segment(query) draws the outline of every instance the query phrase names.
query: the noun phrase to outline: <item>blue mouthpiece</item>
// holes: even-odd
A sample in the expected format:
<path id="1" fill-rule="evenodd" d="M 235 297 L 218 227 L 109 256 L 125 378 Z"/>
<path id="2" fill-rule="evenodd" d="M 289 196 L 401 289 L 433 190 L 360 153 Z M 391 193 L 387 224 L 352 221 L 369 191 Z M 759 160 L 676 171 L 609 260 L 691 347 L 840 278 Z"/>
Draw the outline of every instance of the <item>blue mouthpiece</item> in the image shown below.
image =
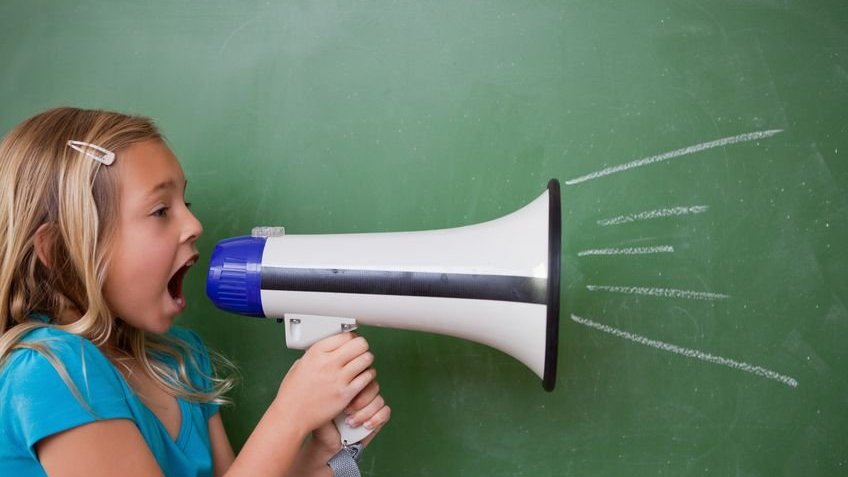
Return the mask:
<path id="1" fill-rule="evenodd" d="M 266 239 L 262 237 L 242 236 L 220 241 L 212 254 L 207 279 L 206 293 L 210 300 L 219 308 L 226 311 L 243 315 L 258 317 L 265 317 L 261 301 L 261 264 Z"/>

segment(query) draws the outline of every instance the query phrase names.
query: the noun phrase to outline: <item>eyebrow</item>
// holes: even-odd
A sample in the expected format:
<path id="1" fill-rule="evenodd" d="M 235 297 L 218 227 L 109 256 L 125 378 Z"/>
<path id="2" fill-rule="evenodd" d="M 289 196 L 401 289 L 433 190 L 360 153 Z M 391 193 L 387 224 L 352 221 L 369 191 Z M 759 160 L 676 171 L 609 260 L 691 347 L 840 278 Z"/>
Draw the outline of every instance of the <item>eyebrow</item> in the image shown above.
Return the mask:
<path id="1" fill-rule="evenodd" d="M 159 183 L 152 188 L 147 195 L 151 196 L 161 191 L 172 189 L 176 189 L 176 182 L 170 179 Z M 189 182 L 185 179 L 183 191 L 185 191 Z"/>

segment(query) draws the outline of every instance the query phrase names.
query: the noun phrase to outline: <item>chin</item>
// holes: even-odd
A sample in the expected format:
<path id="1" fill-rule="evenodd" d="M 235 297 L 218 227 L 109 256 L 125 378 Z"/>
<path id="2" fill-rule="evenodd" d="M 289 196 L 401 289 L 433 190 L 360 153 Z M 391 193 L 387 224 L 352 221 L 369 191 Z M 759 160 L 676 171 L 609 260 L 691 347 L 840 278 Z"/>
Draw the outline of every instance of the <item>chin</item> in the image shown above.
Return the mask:
<path id="1" fill-rule="evenodd" d="M 165 325 L 159 326 L 144 330 L 146 331 L 153 334 L 162 335 L 168 332 L 173 324 L 173 320 Z"/>
<path id="2" fill-rule="evenodd" d="M 151 333 L 158 334 L 164 334 L 168 332 L 172 326 L 175 320 L 175 316 L 170 318 L 167 318 L 154 324 L 152 324 L 150 328 L 146 330 Z"/>
<path id="3" fill-rule="evenodd" d="M 139 330 L 149 333 L 160 335 L 167 333 L 173 324 L 175 317 L 167 318 L 169 317 L 160 317 L 162 318 L 132 322 L 134 321 L 123 320 L 129 325 Z"/>

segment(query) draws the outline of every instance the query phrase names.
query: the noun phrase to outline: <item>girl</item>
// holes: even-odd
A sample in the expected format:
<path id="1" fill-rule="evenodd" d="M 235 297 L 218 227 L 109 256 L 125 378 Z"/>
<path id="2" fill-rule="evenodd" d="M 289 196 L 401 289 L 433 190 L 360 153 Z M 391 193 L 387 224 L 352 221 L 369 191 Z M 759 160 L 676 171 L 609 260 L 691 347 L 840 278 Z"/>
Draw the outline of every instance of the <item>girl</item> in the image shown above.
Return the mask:
<path id="1" fill-rule="evenodd" d="M 339 449 L 339 437 L 330 420 L 344 410 L 351 424 L 377 429 L 387 422 L 390 411 L 380 395 L 366 340 L 346 332 L 314 345 L 286 374 L 275 398 L 236 458 L 233 453 L 217 408 L 233 381 L 215 373 L 204 345 L 195 333 L 171 326 L 176 315 L 187 306 L 181 284 L 186 271 L 198 260 L 195 244 L 203 229 L 184 201 L 186 182 L 180 165 L 151 120 L 110 112 L 62 108 L 44 112 L 15 127 L 0 144 L 0 431 L 0 475 L 170 476 L 221 475 L 233 476 L 332 475 L 326 463 Z M 300 445 L 312 431 L 312 440 Z"/>

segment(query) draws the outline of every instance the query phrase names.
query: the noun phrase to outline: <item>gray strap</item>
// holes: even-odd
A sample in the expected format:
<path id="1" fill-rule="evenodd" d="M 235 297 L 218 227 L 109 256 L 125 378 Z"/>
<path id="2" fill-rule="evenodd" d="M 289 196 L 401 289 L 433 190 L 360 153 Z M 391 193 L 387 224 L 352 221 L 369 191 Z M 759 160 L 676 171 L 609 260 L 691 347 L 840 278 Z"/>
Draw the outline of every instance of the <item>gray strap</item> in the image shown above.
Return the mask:
<path id="1" fill-rule="evenodd" d="M 335 477 L 361 477 L 358 465 L 359 460 L 363 446 L 359 443 L 351 445 L 347 445 L 343 447 L 329 460 L 328 464 L 332 471 Z"/>

